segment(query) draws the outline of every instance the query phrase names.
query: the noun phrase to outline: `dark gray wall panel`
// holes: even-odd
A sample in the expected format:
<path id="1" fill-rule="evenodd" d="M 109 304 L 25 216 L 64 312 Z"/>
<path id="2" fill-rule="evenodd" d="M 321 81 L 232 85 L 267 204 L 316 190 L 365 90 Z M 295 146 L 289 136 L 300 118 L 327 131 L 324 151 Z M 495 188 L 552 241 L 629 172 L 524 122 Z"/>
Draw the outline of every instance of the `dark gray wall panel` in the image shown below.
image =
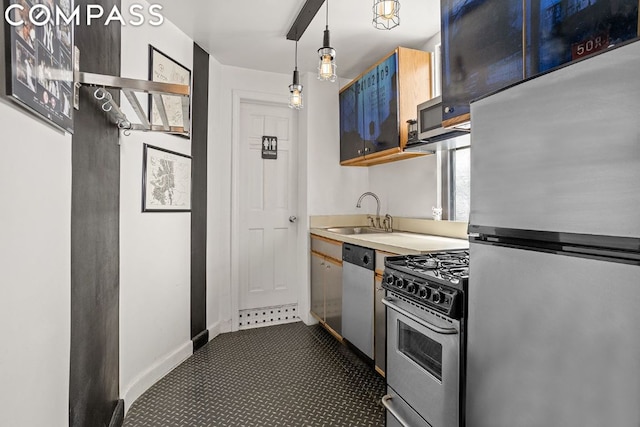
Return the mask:
<path id="1" fill-rule="evenodd" d="M 192 200 L 191 223 L 191 334 L 194 344 L 194 351 L 207 342 L 206 323 L 206 254 L 207 214 L 207 170 L 208 118 L 209 68 L 209 55 L 198 45 L 194 43 L 193 72 L 192 118 L 192 135 L 191 139 L 192 147 Z"/>
<path id="2" fill-rule="evenodd" d="M 84 87 L 81 91 L 80 110 L 76 112 L 75 129 L 72 146 L 71 291 L 71 351 L 70 364 L 69 423 L 71 427 L 108 426 L 118 401 L 119 385 L 119 211 L 120 157 L 117 130 L 93 99 L 91 90 Z M 82 25 L 76 29 L 76 44 L 81 51 L 80 68 L 84 71 L 120 76 L 121 27 L 118 22 L 107 27 L 95 23 L 90 26 Z M 90 4 L 100 4 L 108 11 L 115 5 L 120 6 L 120 0 L 92 0 Z M 76 1 L 81 10 L 86 10 L 87 1 Z"/>

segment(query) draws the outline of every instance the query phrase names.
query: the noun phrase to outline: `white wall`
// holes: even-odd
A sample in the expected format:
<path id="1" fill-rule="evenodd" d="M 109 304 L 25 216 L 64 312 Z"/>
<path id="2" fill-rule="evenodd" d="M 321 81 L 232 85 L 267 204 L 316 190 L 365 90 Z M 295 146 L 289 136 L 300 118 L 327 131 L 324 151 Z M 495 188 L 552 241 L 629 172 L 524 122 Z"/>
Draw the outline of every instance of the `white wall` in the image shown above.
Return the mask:
<path id="1" fill-rule="evenodd" d="M 140 394 L 192 353 L 190 330 L 190 241 L 191 213 L 141 213 L 143 143 L 190 155 L 191 141 L 177 136 L 134 132 L 129 136 L 121 136 L 120 253 L 120 393 L 127 409 Z M 148 80 L 148 49 L 150 44 L 189 69 L 193 68 L 193 41 L 166 19 L 161 27 L 143 26 L 137 27 L 127 26 L 122 28 L 122 45 L 121 76 Z M 136 117 L 132 109 L 122 108 L 131 119 Z M 125 0 L 122 6 L 125 11 L 133 1 Z M 128 106 L 126 99 L 122 96 L 122 104 Z M 148 100 L 140 98 L 145 108 Z"/>
<path id="2" fill-rule="evenodd" d="M 381 215 L 388 214 L 397 217 L 432 218 L 431 207 L 436 206 L 437 196 L 437 184 L 436 155 L 427 156 L 369 167 L 369 189 L 378 195 L 381 200 Z M 363 208 L 369 206 L 368 213 L 375 213 L 375 204 L 370 197 L 363 201 Z"/>
<path id="3" fill-rule="evenodd" d="M 207 215 L 207 299 L 206 303 L 207 317 L 207 325 L 211 339 L 220 333 L 221 328 L 220 297 L 221 286 L 230 278 L 230 259 L 224 256 L 230 252 L 230 237 L 228 233 L 229 227 L 223 226 L 230 223 L 230 191 L 222 184 L 231 180 L 224 180 L 223 171 L 227 170 L 229 174 L 230 159 L 221 154 L 231 138 L 223 136 L 223 125 L 220 120 L 215 120 L 223 113 L 225 108 L 218 98 L 222 92 L 222 78 L 223 66 L 210 54 L 209 69 L 209 107 L 208 136 Z"/>
<path id="4" fill-rule="evenodd" d="M 0 102 L 0 121 L 2 148 L 0 159 L 0 198 L 2 206 L 0 210 L 0 261 L 2 276 L 0 291 L 0 398 L 2 410 L 2 426 L 62 426 L 68 424 L 70 334 L 71 190 L 71 136 L 61 134 L 25 113 Z"/>
<path id="5" fill-rule="evenodd" d="M 441 34 L 442 33 L 438 32 L 428 40 L 425 44 L 421 49 L 422 50 L 426 51 L 433 52 L 435 48 L 435 46 L 441 43 Z"/>
<path id="6" fill-rule="evenodd" d="M 358 167 L 340 167 L 339 104 L 339 83 L 330 83 L 318 80 L 315 74 L 307 73 L 304 79 L 304 89 L 307 94 L 307 104 L 304 111 L 308 118 L 307 140 L 308 150 L 308 197 L 309 215 L 356 214 L 364 212 L 356 207 L 358 197 L 364 192 L 370 189 L 368 168 Z"/>

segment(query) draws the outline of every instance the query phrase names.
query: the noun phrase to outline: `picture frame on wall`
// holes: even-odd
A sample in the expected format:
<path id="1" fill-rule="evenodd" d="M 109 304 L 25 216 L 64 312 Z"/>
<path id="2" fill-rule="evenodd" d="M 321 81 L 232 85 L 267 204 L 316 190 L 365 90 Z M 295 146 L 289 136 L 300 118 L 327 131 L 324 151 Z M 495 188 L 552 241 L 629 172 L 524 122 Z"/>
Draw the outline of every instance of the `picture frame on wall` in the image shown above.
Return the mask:
<path id="1" fill-rule="evenodd" d="M 191 157 L 184 154 L 149 145 L 144 143 L 143 162 L 142 205 L 142 212 L 191 212 Z"/>
<path id="2" fill-rule="evenodd" d="M 0 76 L 2 87 L 1 93 L 3 97 L 16 103 L 47 123 L 65 132 L 73 133 L 73 78 L 74 74 L 73 65 L 75 60 L 74 37 L 74 23 L 66 24 L 62 22 L 57 26 L 53 20 L 43 26 L 37 26 L 30 21 L 29 12 L 34 5 L 39 4 L 49 8 L 53 12 L 58 9 L 70 14 L 74 7 L 74 0 L 1 0 L 5 11 L 13 6 L 1 22 L 0 44 L 4 49 L 0 62 Z"/>
<path id="3" fill-rule="evenodd" d="M 184 66 L 153 46 L 149 44 L 149 80 L 156 82 L 171 83 L 191 86 L 191 70 Z M 182 102 L 179 97 L 164 95 L 162 97 L 168 120 L 170 127 L 176 127 L 185 128 L 184 124 Z M 158 109 L 156 105 L 153 96 L 149 95 L 149 120 L 152 125 L 162 125 L 163 123 Z"/>

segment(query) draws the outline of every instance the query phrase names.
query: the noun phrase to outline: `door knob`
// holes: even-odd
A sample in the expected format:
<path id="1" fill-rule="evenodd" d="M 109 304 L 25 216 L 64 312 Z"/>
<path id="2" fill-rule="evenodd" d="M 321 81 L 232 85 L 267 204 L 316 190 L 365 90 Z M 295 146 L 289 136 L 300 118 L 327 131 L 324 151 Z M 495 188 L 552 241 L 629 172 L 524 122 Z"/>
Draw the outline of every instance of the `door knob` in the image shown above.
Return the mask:
<path id="1" fill-rule="evenodd" d="M 290 216 L 289 218 L 289 222 L 291 223 L 295 223 L 297 221 L 297 217 L 295 216 Z"/>

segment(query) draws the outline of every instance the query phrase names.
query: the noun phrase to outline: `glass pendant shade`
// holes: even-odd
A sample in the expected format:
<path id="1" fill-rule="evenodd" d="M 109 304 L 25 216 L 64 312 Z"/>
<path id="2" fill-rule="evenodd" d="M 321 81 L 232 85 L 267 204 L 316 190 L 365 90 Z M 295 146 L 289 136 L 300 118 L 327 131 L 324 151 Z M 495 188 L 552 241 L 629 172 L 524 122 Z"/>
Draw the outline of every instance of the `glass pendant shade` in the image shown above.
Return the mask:
<path id="1" fill-rule="evenodd" d="M 289 87 L 289 106 L 290 108 L 299 110 L 303 108 L 303 93 L 302 95 L 303 86 L 299 82 L 299 73 L 297 69 L 297 42 L 296 40 L 295 59 L 295 66 L 293 74 L 293 83 Z"/>
<path id="2" fill-rule="evenodd" d="M 334 60 L 335 56 L 335 50 L 330 47 L 324 47 L 317 50 L 320 57 L 318 69 L 318 79 L 333 82 L 335 82 L 337 78 L 336 69 L 336 65 Z"/>
<path id="3" fill-rule="evenodd" d="M 298 110 L 303 108 L 303 100 L 302 85 L 298 84 L 290 84 L 289 87 L 290 94 L 289 97 L 289 107 L 293 109 L 297 109 Z"/>
<path id="4" fill-rule="evenodd" d="M 399 25 L 400 21 L 399 14 L 400 5 L 399 0 L 374 0 L 373 9 L 373 26 L 378 29 L 384 29 L 389 30 Z"/>

